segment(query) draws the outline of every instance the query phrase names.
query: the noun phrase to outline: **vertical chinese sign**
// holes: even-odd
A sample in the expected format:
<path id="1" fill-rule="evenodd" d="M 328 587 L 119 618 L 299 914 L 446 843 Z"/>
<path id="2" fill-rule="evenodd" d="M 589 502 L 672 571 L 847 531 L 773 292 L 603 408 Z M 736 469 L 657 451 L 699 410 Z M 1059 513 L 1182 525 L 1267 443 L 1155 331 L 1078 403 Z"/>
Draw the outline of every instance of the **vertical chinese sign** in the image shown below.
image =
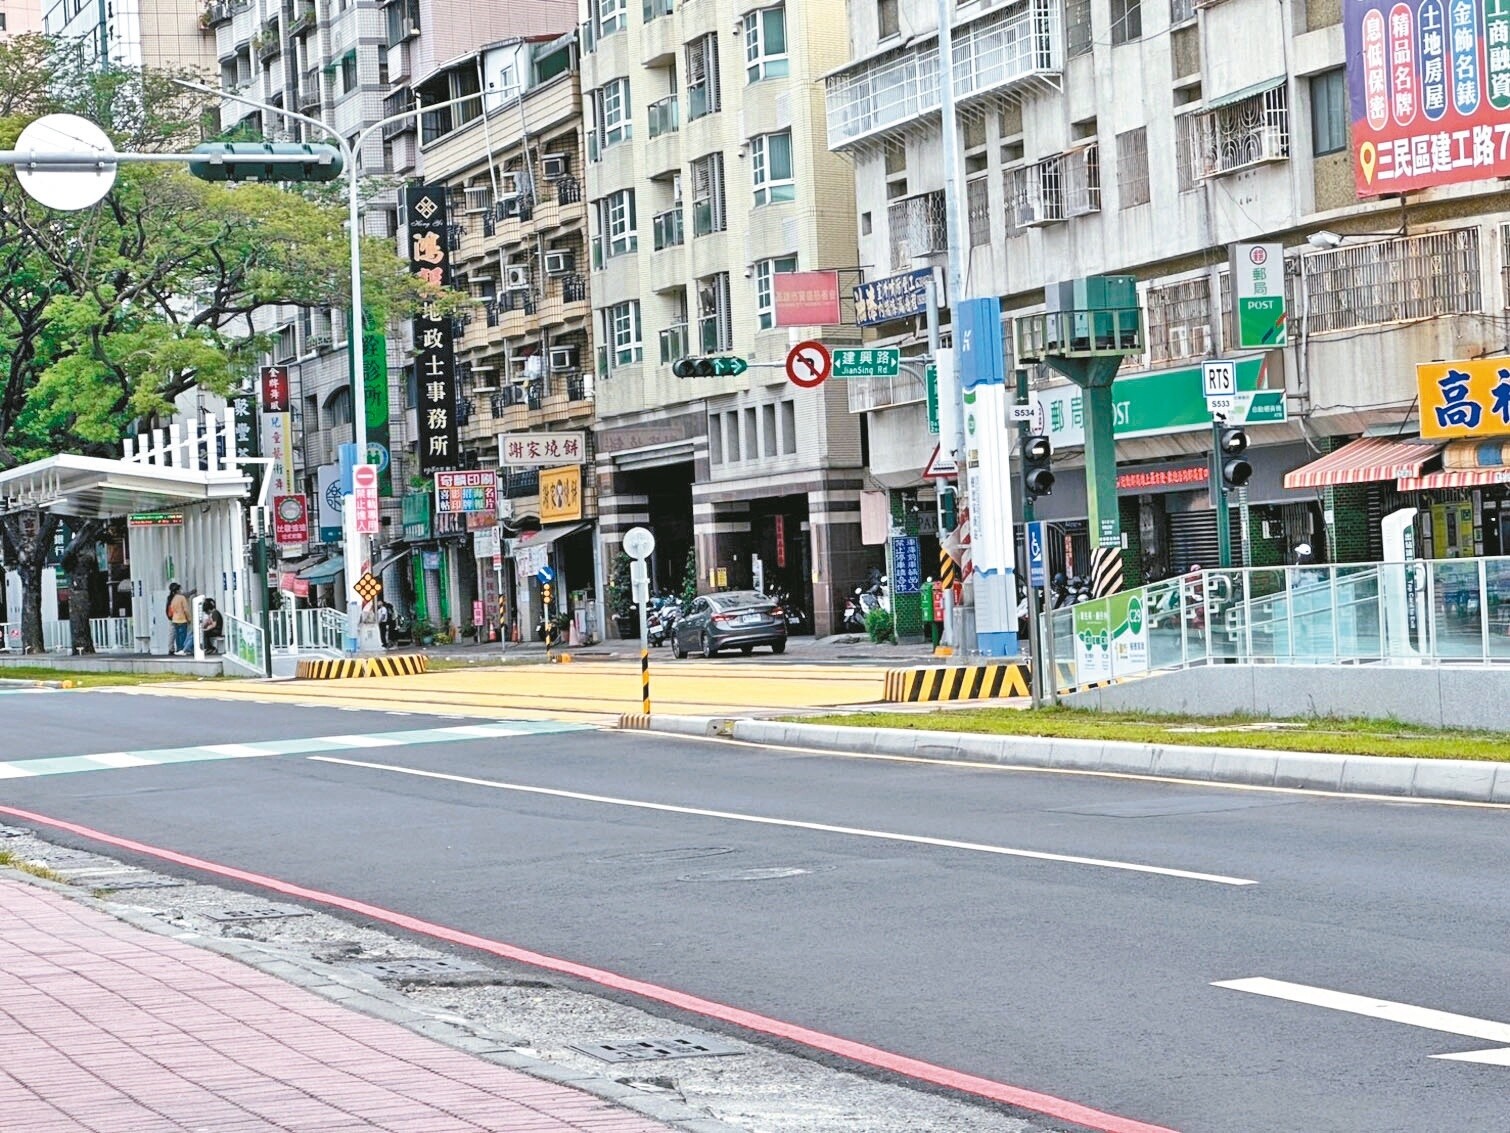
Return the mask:
<path id="1" fill-rule="evenodd" d="M 369 312 L 364 312 L 363 358 L 363 385 L 366 417 L 367 461 L 379 468 L 379 490 L 382 497 L 392 497 L 392 474 L 387 339 L 380 324 Z"/>
<path id="2" fill-rule="evenodd" d="M 419 475 L 428 477 L 437 471 L 456 468 L 458 455 L 458 442 L 454 372 L 454 349 L 451 319 L 427 303 L 413 321 L 417 398 Z M 444 186 L 411 186 L 406 189 L 406 211 L 408 216 L 411 272 L 440 287 L 450 282 L 446 199 Z"/>
<path id="3" fill-rule="evenodd" d="M 278 366 L 269 366 L 261 368 L 262 424 L 262 452 L 272 460 L 268 473 L 271 479 L 270 494 L 275 497 L 293 494 L 295 487 L 295 477 L 289 380 L 286 369 Z"/>
<path id="4" fill-rule="evenodd" d="M 1505 177 L 1510 169 L 1510 0 L 1344 0 L 1346 59 L 1355 183 L 1360 198 L 1396 193 L 1456 182 Z"/>

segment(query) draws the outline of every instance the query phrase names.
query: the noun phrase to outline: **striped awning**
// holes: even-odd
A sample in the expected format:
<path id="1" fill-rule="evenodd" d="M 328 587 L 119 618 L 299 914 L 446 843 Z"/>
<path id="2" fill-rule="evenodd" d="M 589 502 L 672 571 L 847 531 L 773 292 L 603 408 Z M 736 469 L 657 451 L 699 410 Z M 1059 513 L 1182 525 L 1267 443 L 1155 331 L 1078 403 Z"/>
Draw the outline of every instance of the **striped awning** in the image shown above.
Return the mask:
<path id="1" fill-rule="evenodd" d="M 1332 486 L 1419 477 L 1425 464 L 1437 456 L 1442 448 L 1442 442 L 1375 437 L 1364 437 L 1353 441 L 1342 448 L 1284 475 L 1284 487 L 1288 489 L 1323 488 Z"/>
<path id="2" fill-rule="evenodd" d="M 1480 487 L 1494 485 L 1510 485 L 1510 467 L 1483 468 L 1445 470 L 1412 477 L 1401 477 L 1396 487 L 1402 491 Z"/>

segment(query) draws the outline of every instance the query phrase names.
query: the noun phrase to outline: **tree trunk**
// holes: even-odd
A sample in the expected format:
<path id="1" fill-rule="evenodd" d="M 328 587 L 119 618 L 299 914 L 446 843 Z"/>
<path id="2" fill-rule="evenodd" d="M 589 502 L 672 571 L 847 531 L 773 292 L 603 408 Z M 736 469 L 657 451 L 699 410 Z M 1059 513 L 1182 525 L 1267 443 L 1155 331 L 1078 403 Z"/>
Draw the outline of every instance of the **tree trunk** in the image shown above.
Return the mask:
<path id="1" fill-rule="evenodd" d="M 72 653 L 77 654 L 93 654 L 95 650 L 90 625 L 92 600 L 89 586 L 97 569 L 95 549 L 106 525 L 97 519 L 80 523 L 62 557 L 62 564 L 70 574 L 70 625 Z"/>
<path id="2" fill-rule="evenodd" d="M 21 642 L 23 653 L 38 654 L 45 652 L 42 624 L 41 598 L 42 594 L 41 578 L 60 520 L 57 515 L 34 509 L 0 517 L 5 543 L 11 554 L 22 581 L 22 609 Z"/>

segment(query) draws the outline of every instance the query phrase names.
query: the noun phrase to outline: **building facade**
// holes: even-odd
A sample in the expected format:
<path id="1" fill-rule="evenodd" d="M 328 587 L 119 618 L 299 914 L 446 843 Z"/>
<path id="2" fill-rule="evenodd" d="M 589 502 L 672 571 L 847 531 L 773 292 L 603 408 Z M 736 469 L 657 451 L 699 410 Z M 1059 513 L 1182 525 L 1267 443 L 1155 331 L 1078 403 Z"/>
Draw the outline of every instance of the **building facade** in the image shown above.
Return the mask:
<path id="1" fill-rule="evenodd" d="M 29 19 L 27 3 L 5 0 L 0 5 L 0 34 L 39 30 L 47 35 L 77 41 L 84 62 L 98 66 L 198 68 L 210 73 L 214 67 L 213 46 L 201 0 L 129 0 L 125 3 L 91 3 L 86 0 L 56 0 L 41 7 L 41 20 L 25 27 Z"/>
<path id="2" fill-rule="evenodd" d="M 786 593 L 822 633 L 831 631 L 842 593 L 863 580 L 858 504 L 864 465 L 860 421 L 851 415 L 838 382 L 807 392 L 788 382 L 782 365 L 790 346 L 801 338 L 853 341 L 854 327 L 777 327 L 773 277 L 784 271 L 855 267 L 853 179 L 850 164 L 826 149 L 820 76 L 845 58 L 844 14 L 836 6 L 708 0 L 695 4 L 594 0 L 582 29 L 584 97 L 589 124 L 587 186 L 598 421 L 595 444 L 604 557 L 611 563 L 629 526 L 648 525 L 657 538 L 652 587 L 680 593 L 690 564 L 701 590 L 755 586 Z M 677 378 L 671 364 L 687 356 L 738 356 L 752 365 L 740 376 Z"/>
<path id="3" fill-rule="evenodd" d="M 1348 71 L 1367 65 L 1361 49 L 1349 63 L 1339 0 L 1284 0 L 1279 5 L 1181 0 L 1027 0 L 991 4 L 978 1 L 952 7 L 966 294 L 1001 296 L 1007 318 L 1044 310 L 1047 286 L 1094 273 L 1136 275 L 1146 348 L 1123 363 L 1116 389 L 1120 508 L 1130 580 L 1214 564 L 1217 540 L 1205 466 L 1212 434 L 1200 393 L 1201 364 L 1212 357 L 1235 360 L 1245 387 L 1283 391 L 1287 420 L 1249 428 L 1255 474 L 1233 509 L 1234 549 L 1256 566 L 1283 561 L 1305 542 L 1335 562 L 1380 557 L 1380 516 L 1403 506 L 1423 505 L 1422 542 L 1455 554 L 1502 550 L 1494 522 L 1504 486 L 1459 477 L 1430 497 L 1389 471 L 1425 451 L 1428 475 L 1443 455 L 1421 445 L 1365 468 L 1345 458 L 1311 476 L 1303 469 L 1362 436 L 1406 442 L 1419 436 L 1417 363 L 1504 354 L 1510 214 L 1499 182 L 1445 173 L 1498 153 L 1468 153 L 1469 130 L 1432 136 L 1443 107 L 1422 114 L 1405 148 L 1360 149 L 1360 118 L 1416 117 L 1415 105 L 1365 108 Z M 855 161 L 860 262 L 877 273 L 942 259 L 943 178 L 936 8 L 930 0 L 850 0 L 851 60 L 826 77 L 828 145 Z M 1051 542 L 1058 568 L 1082 569 L 1088 559 L 1078 397 L 1045 366 L 1031 370 L 1060 479 L 1037 513 L 1059 522 L 1065 538 Z M 1232 323 L 1231 245 L 1251 242 L 1281 245 L 1267 284 L 1287 297 L 1287 345 L 1277 349 L 1241 349 Z M 923 487 L 914 475 L 930 449 L 919 389 L 906 386 L 868 399 L 872 464 L 894 486 Z M 1435 169 L 1436 181 L 1398 193 L 1383 178 L 1400 175 L 1400 154 Z M 1475 516 L 1443 543 L 1443 509 L 1458 501 Z M 1427 99 L 1433 81 L 1423 64 L 1413 98 Z M 904 346 L 919 336 L 900 323 L 885 330 Z"/>
<path id="4" fill-rule="evenodd" d="M 0 39 L 21 35 L 41 32 L 43 28 L 42 14 L 40 0 L 0 0 Z"/>
<path id="5" fill-rule="evenodd" d="M 571 30 L 557 38 L 482 49 L 420 79 L 414 89 L 422 103 L 437 103 L 485 78 L 490 91 L 477 102 L 389 128 L 393 136 L 418 128 L 427 183 L 447 186 L 455 245 L 452 249 L 453 286 L 471 295 L 476 306 L 460 318 L 455 346 L 459 433 L 463 466 L 498 470 L 503 545 L 475 536 L 459 571 L 463 602 L 482 601 L 492 620 L 500 601 L 509 637 L 528 641 L 543 614 L 537 565 L 549 566 L 579 636 L 603 636 L 604 582 L 596 535 L 596 486 L 590 474 L 594 389 L 591 309 L 587 289 L 587 228 L 582 176 L 586 156 L 575 35 Z"/>

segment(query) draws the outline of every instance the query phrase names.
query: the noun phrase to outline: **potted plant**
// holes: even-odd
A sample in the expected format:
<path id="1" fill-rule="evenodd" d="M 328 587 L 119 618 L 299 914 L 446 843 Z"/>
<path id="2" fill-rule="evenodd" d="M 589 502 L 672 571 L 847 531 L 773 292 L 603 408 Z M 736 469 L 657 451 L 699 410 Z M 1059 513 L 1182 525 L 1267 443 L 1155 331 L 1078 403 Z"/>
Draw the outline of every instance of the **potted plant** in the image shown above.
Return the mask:
<path id="1" fill-rule="evenodd" d="M 628 554 L 621 551 L 616 558 L 608 588 L 611 614 L 618 637 L 628 639 L 638 636 L 637 608 L 633 600 L 631 576 L 631 560 Z"/>
<path id="2" fill-rule="evenodd" d="M 414 623 L 413 632 L 413 639 L 422 646 L 428 646 L 434 644 L 436 640 L 436 630 L 433 624 L 426 620 L 421 619 Z"/>

